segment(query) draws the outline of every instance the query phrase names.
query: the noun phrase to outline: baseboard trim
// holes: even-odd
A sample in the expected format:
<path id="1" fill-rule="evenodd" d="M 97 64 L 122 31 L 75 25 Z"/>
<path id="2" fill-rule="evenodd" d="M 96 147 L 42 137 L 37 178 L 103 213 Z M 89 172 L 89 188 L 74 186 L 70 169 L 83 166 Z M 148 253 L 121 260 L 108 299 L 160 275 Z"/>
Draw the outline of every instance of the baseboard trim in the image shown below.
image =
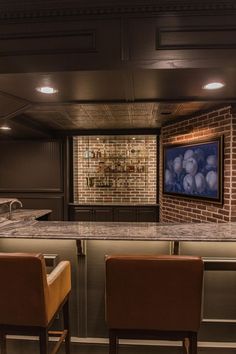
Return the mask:
<path id="1" fill-rule="evenodd" d="M 156 340 L 158 341 L 150 340 L 138 340 L 124 339 L 119 341 L 121 345 L 127 346 L 131 345 L 135 346 L 156 346 L 179 347 L 183 345 L 180 341 L 166 341 Z M 83 344 L 104 345 L 108 345 L 108 339 L 106 338 L 79 337 L 78 337 L 72 337 L 71 340 L 72 343 Z M 236 349 L 236 342 L 204 342 L 198 341 L 198 348 L 223 348 Z M 37 341 L 39 337 L 31 336 L 22 336 L 10 335 L 6 338 L 14 340 L 20 339 L 27 340 L 33 340 Z M 57 341 L 57 338 L 50 337 L 50 341 Z"/>

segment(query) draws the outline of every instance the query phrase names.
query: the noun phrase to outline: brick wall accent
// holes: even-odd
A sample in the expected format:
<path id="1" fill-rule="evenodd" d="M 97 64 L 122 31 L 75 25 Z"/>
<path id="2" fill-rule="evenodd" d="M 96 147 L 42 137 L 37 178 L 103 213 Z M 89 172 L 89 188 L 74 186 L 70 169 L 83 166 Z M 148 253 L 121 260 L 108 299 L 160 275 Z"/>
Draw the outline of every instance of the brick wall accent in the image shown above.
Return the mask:
<path id="1" fill-rule="evenodd" d="M 81 204 L 112 203 L 141 204 L 156 204 L 156 182 L 157 178 L 156 174 L 157 170 L 156 137 L 155 135 L 134 136 L 126 135 L 120 136 L 78 136 L 73 138 L 74 172 L 74 201 Z"/>
<path id="2" fill-rule="evenodd" d="M 165 222 L 221 222 L 236 221 L 236 116 L 232 111 L 231 105 L 211 112 L 168 125 L 162 128 L 160 140 L 160 221 Z M 223 158 L 224 170 L 224 184 L 223 188 L 224 198 L 224 205 L 218 205 L 214 203 L 202 201 L 186 199 L 181 197 L 163 196 L 162 191 L 163 152 L 162 146 L 166 144 L 189 143 L 196 142 L 200 140 L 204 140 L 224 134 L 224 154 Z"/>

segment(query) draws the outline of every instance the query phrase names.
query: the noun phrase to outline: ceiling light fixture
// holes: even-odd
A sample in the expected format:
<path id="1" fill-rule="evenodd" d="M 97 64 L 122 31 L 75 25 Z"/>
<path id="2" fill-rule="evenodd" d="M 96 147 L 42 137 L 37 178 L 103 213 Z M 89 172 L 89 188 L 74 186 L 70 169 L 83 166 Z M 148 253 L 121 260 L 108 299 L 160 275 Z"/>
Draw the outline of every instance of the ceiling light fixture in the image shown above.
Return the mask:
<path id="1" fill-rule="evenodd" d="M 53 88 L 54 87 L 48 86 L 44 86 L 36 88 L 37 91 L 44 94 L 54 94 L 58 92 L 58 90 Z"/>
<path id="2" fill-rule="evenodd" d="M 12 129 L 6 124 L 4 124 L 0 126 L 0 127 L 1 130 L 8 131 Z"/>
<path id="3" fill-rule="evenodd" d="M 215 90 L 223 88 L 226 85 L 222 82 L 212 82 L 205 84 L 203 87 L 203 89 L 208 90 Z"/>

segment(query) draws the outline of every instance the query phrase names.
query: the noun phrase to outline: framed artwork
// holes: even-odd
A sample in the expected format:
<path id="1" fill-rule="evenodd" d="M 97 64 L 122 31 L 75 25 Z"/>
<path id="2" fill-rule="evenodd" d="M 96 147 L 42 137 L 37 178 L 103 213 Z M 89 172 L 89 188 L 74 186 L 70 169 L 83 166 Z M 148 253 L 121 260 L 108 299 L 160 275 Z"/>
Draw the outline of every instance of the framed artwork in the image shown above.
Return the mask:
<path id="1" fill-rule="evenodd" d="M 192 199 L 194 198 L 208 200 L 214 202 L 222 203 L 223 197 L 222 193 L 223 179 L 223 136 L 222 136 L 209 140 L 189 144 L 173 145 L 167 145 L 163 147 L 163 160 L 164 164 L 163 179 L 163 195 L 173 195 Z"/>

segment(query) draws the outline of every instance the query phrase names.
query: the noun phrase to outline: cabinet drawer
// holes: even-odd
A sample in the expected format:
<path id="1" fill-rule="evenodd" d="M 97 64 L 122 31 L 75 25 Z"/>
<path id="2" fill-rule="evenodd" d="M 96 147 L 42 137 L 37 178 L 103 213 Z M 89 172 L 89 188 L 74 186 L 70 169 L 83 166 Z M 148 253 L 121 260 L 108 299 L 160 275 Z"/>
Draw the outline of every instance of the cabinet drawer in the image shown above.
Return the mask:
<path id="1" fill-rule="evenodd" d="M 75 208 L 72 214 L 73 215 L 72 220 L 75 221 L 93 221 L 93 209 L 83 208 Z"/>
<path id="2" fill-rule="evenodd" d="M 138 208 L 137 211 L 137 221 L 142 222 L 156 222 L 157 220 L 157 209 L 155 208 L 150 208 L 146 207 L 148 208 Z"/>
<path id="3" fill-rule="evenodd" d="M 81 207 L 74 206 L 70 207 L 69 211 L 70 215 L 69 219 L 73 221 L 93 221 L 110 222 L 114 221 L 123 222 L 155 222 L 159 221 L 159 206 L 114 206 L 110 205 L 106 207 L 104 206 L 93 206 L 89 207 L 85 206 L 79 206 Z"/>
<path id="4" fill-rule="evenodd" d="M 94 211 L 94 221 L 113 221 L 113 208 L 95 208 Z"/>
<path id="5" fill-rule="evenodd" d="M 127 208 L 123 208 L 124 207 L 120 208 L 115 208 L 114 213 L 114 221 L 119 221 L 130 222 L 137 221 L 136 208 L 131 208 L 133 207 Z"/>

